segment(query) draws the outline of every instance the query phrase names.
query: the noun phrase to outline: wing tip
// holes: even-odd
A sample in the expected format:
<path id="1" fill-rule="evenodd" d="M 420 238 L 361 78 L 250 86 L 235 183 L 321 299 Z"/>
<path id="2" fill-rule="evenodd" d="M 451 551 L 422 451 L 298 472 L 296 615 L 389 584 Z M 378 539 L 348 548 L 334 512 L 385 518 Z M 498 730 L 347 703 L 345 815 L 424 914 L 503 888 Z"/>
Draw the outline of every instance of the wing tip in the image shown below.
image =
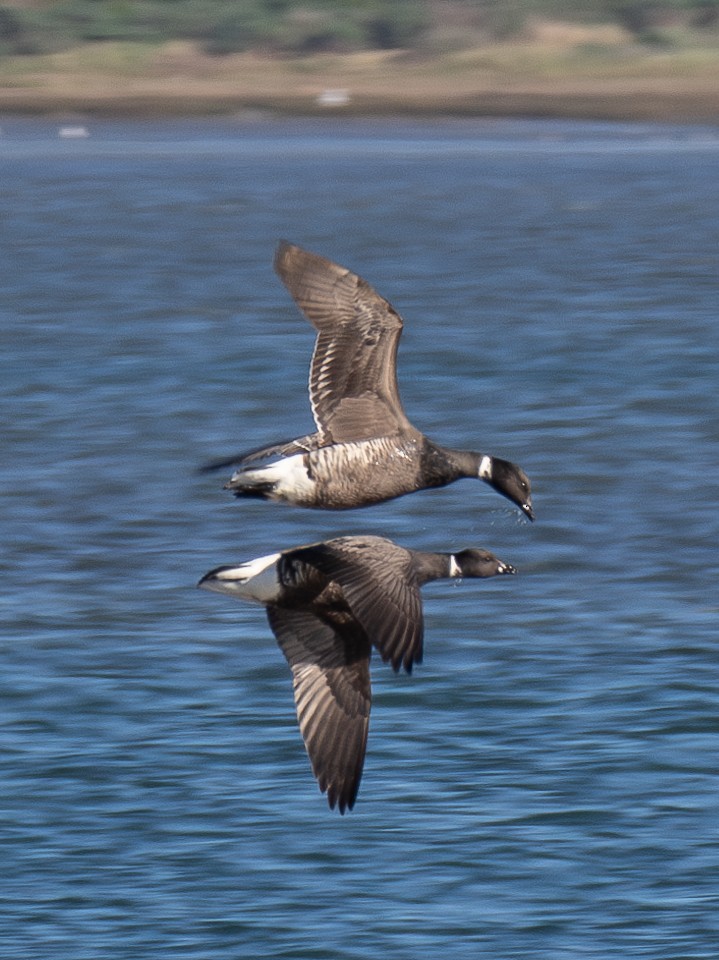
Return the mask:
<path id="1" fill-rule="evenodd" d="M 341 816 L 353 810 L 358 795 L 360 778 L 353 779 L 348 782 L 336 783 L 329 783 L 324 786 L 320 785 L 320 790 L 326 794 L 329 807 L 333 810 L 337 809 Z"/>

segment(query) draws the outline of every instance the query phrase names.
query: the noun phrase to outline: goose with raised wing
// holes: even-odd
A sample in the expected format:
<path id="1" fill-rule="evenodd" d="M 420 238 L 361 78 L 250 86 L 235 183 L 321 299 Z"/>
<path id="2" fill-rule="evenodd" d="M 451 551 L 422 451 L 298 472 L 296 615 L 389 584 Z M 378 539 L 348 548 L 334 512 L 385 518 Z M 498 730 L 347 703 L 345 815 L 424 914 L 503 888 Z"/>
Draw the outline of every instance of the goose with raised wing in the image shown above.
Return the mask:
<path id="1" fill-rule="evenodd" d="M 317 432 L 297 439 L 276 443 L 210 464 L 206 469 L 238 466 L 226 486 L 237 496 L 283 501 L 311 508 L 341 510 L 367 506 L 427 488 L 442 487 L 464 477 L 481 479 L 518 506 L 527 518 L 534 520 L 529 479 L 519 465 L 487 454 L 443 447 L 423 435 L 406 417 L 399 395 L 396 373 L 397 350 L 403 324 L 399 313 L 361 277 L 319 255 L 283 241 L 278 246 L 273 265 L 303 314 L 317 330 L 309 377 L 309 395 Z"/>
<path id="2" fill-rule="evenodd" d="M 432 553 L 408 550 L 387 539 L 374 536 L 349 536 L 284 550 L 234 566 L 218 566 L 199 581 L 200 587 L 265 606 L 270 626 L 291 668 L 298 722 L 315 777 L 331 808 L 338 807 L 341 814 L 354 806 L 365 759 L 371 700 L 370 661 L 372 646 L 398 672 L 402 666 L 408 672 L 423 659 L 423 616 L 420 589 L 424 583 L 444 578 L 482 578 L 515 573 L 515 568 L 482 549 L 467 549 L 454 553 Z"/>

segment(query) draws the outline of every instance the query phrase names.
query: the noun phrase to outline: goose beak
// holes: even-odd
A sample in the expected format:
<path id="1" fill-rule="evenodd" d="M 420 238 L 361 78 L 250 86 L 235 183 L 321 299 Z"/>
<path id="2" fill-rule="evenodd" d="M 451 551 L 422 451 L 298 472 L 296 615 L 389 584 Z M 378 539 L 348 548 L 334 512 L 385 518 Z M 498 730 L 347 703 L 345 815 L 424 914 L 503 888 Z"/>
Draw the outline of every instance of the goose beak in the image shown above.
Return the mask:
<path id="1" fill-rule="evenodd" d="M 527 516 L 530 521 L 534 521 L 535 519 L 534 511 L 530 502 L 527 502 L 520 504 L 520 508 L 523 513 Z"/>
<path id="2" fill-rule="evenodd" d="M 517 569 L 513 565 L 504 562 L 500 562 L 497 572 L 501 575 L 504 574 L 517 574 Z"/>

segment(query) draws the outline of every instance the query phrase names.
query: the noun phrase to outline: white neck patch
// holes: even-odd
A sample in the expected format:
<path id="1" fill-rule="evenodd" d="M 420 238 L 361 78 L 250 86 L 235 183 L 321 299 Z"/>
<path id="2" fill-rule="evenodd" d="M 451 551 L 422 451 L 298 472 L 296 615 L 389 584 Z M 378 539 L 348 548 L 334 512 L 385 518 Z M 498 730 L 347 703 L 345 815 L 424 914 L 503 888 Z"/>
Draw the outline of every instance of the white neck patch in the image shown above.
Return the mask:
<path id="1" fill-rule="evenodd" d="M 457 578 L 462 576 L 462 571 L 459 565 L 456 560 L 454 555 L 450 555 L 450 559 L 449 578 Z"/>
<path id="2" fill-rule="evenodd" d="M 492 458 L 488 455 L 484 455 L 481 460 L 479 466 L 479 478 L 486 480 L 490 480 L 492 476 Z"/>

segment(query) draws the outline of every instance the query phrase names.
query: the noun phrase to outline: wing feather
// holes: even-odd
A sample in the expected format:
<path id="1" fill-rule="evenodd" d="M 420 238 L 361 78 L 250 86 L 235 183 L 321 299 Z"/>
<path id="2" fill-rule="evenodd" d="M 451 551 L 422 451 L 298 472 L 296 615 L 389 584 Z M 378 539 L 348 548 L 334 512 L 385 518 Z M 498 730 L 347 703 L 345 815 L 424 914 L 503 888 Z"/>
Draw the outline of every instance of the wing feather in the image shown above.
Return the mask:
<path id="1" fill-rule="evenodd" d="M 371 700 L 370 672 L 370 644 L 363 630 L 350 614 L 328 610 L 326 621 L 307 609 L 288 609 L 272 605 L 267 608 L 268 620 L 292 671 L 297 718 L 313 771 L 322 792 L 326 792 L 330 807 L 338 806 L 341 813 L 353 807 L 361 780 L 367 741 Z"/>
<path id="2" fill-rule="evenodd" d="M 420 588 L 409 551 L 384 538 L 354 536 L 310 545 L 292 552 L 292 556 L 314 567 L 341 587 L 344 598 L 370 640 L 385 661 L 389 661 L 397 672 L 402 665 L 410 673 L 414 663 L 421 663 L 423 650 L 423 615 Z"/>
<path id="3" fill-rule="evenodd" d="M 402 319 L 395 309 L 359 276 L 325 258 L 281 240 L 275 256 L 275 269 L 300 309 L 318 332 L 310 367 L 309 390 L 313 414 L 324 443 L 366 439 L 414 429 L 404 413 L 399 394 L 396 373 L 397 348 L 402 328 Z"/>
<path id="4" fill-rule="evenodd" d="M 316 449 L 319 444 L 317 435 L 313 434 L 292 440 L 282 441 L 269 445 L 255 448 L 237 454 L 212 461 L 200 467 L 200 473 L 207 473 L 234 466 L 246 466 L 274 456 L 286 457 L 296 454 Z"/>

